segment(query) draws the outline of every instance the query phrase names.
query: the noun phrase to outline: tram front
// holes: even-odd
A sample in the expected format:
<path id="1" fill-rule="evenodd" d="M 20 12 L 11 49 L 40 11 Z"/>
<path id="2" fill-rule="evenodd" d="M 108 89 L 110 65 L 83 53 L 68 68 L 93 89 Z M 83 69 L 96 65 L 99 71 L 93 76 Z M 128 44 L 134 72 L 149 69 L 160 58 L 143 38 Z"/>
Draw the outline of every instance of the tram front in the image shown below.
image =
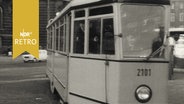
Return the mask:
<path id="1" fill-rule="evenodd" d="M 119 91 L 118 96 L 119 104 L 140 104 L 144 103 L 149 104 L 167 104 L 167 92 L 168 74 L 169 60 L 167 57 L 169 56 L 166 47 L 166 36 L 168 28 L 167 10 L 167 6 L 156 4 L 148 4 L 145 3 L 141 4 L 121 4 L 120 8 L 121 26 L 122 42 L 121 40 L 122 48 L 121 54 L 122 58 L 119 64 L 119 83 L 118 87 Z"/>

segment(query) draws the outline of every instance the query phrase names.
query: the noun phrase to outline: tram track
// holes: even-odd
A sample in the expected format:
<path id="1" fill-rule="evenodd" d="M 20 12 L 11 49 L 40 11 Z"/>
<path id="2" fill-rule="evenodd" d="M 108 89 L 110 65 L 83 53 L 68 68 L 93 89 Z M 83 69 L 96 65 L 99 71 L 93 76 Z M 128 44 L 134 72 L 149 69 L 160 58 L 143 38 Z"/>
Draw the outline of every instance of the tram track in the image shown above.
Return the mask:
<path id="1" fill-rule="evenodd" d="M 48 78 L 33 78 L 29 79 L 26 79 L 14 80 L 0 81 L 0 84 L 4 84 L 17 83 L 25 82 L 34 81 L 41 81 L 48 80 Z"/>

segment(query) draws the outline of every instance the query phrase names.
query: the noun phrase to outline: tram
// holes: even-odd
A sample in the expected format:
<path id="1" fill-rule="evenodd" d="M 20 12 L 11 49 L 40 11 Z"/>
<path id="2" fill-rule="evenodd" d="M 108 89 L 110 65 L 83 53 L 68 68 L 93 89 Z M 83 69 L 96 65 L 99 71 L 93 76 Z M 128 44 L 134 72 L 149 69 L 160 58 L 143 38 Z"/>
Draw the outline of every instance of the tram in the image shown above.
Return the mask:
<path id="1" fill-rule="evenodd" d="M 170 0 L 72 0 L 54 19 L 50 20 L 47 26 L 47 45 L 48 55 L 47 68 L 46 72 L 50 80 L 50 88 L 52 92 L 57 91 L 61 98 L 61 102 L 64 104 L 167 104 L 168 98 L 167 91 L 169 60 L 169 52 L 167 49 L 167 39 L 169 32 L 169 11 Z"/>

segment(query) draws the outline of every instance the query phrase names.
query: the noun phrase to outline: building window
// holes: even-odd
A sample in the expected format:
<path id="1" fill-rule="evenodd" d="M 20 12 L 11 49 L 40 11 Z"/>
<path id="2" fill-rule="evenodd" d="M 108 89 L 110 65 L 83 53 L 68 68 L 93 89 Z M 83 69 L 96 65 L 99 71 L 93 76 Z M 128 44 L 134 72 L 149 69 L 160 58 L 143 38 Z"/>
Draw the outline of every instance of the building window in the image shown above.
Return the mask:
<path id="1" fill-rule="evenodd" d="M 173 1 L 171 4 L 171 9 L 174 9 L 174 5 L 175 6 Z"/>
<path id="2" fill-rule="evenodd" d="M 182 1 L 180 4 L 180 9 L 183 9 L 184 7 L 184 3 Z"/>
<path id="3" fill-rule="evenodd" d="M 169 21 L 174 22 L 175 22 L 175 13 L 171 13 L 170 19 L 172 19 Z"/>
<path id="4" fill-rule="evenodd" d="M 180 13 L 179 15 L 179 19 L 180 21 L 184 21 L 184 13 Z"/>
<path id="5" fill-rule="evenodd" d="M 184 25 L 181 25 L 178 27 L 183 28 L 184 28 Z"/>
<path id="6" fill-rule="evenodd" d="M 3 27 L 3 10 L 1 6 L 0 8 L 0 29 L 4 28 Z"/>

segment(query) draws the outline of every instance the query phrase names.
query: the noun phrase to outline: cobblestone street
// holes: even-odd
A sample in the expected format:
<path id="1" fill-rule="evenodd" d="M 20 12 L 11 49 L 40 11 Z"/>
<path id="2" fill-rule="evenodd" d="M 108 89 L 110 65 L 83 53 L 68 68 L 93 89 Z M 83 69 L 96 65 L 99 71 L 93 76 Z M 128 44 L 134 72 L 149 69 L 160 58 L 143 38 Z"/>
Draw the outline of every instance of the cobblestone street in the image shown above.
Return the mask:
<path id="1" fill-rule="evenodd" d="M 0 104 L 59 104 L 59 96 L 55 95 L 53 95 L 50 91 L 49 85 L 49 81 L 45 74 L 46 62 L 32 63 L 24 63 L 20 56 L 19 58 L 18 58 L 14 60 L 13 61 L 11 57 L 4 56 L 0 56 Z"/>
<path id="2" fill-rule="evenodd" d="M 173 78 L 173 80 L 171 80 L 170 79 L 168 88 L 169 90 L 168 95 L 169 99 L 167 100 L 169 100 L 169 104 L 184 104 L 184 73 L 182 72 L 175 72 Z"/>

